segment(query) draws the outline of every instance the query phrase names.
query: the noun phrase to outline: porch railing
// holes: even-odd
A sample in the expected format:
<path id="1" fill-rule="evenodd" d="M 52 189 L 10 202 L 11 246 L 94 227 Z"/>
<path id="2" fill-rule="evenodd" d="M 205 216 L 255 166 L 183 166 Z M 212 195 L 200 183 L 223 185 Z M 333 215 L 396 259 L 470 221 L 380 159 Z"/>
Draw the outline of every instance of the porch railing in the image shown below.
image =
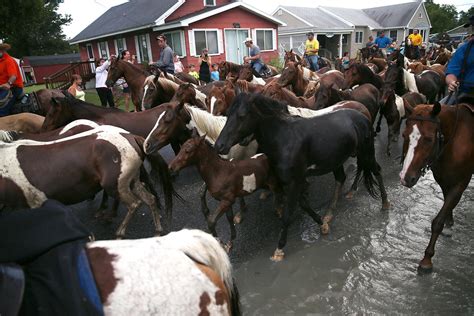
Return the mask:
<path id="1" fill-rule="evenodd" d="M 51 89 L 67 89 L 71 82 L 71 78 L 73 74 L 77 74 L 81 76 L 83 80 L 83 84 L 95 77 L 94 68 L 95 70 L 95 61 L 84 61 L 80 62 L 76 62 L 72 63 L 68 66 L 61 70 L 49 76 L 44 78 L 46 88 Z"/>

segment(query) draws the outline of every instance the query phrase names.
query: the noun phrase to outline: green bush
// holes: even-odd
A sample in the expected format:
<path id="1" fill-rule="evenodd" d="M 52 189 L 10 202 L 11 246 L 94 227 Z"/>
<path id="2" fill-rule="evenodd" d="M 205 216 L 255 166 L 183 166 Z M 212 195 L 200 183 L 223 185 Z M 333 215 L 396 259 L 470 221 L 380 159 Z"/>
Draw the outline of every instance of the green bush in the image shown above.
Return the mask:
<path id="1" fill-rule="evenodd" d="M 284 66 L 283 61 L 278 57 L 271 59 L 267 64 L 276 68 L 280 71 L 280 73 Z"/>

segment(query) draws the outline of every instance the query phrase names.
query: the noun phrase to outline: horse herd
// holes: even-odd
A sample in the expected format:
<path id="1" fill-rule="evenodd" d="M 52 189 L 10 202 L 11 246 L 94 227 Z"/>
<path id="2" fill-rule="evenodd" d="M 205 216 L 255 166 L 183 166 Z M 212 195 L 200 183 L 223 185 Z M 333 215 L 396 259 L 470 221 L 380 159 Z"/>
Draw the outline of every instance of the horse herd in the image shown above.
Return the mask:
<path id="1" fill-rule="evenodd" d="M 420 271 L 431 271 L 435 243 L 444 226 L 453 224 L 453 210 L 470 181 L 474 168 L 474 108 L 468 104 L 452 106 L 440 105 L 436 100 L 444 94 L 444 65 L 433 65 L 416 75 L 411 71 L 413 63 L 399 52 L 392 54 L 391 60 L 373 60 L 373 65 L 353 62 L 344 73 L 325 67 L 317 72 L 309 71 L 292 52 L 287 52 L 282 74 L 260 79 L 249 66 L 223 62 L 219 64 L 221 80 L 201 87 L 190 81 L 185 75 L 169 75 L 157 69 L 143 70 L 134 65 L 118 60 L 112 60 L 106 84 L 111 85 L 120 77 L 124 77 L 131 89 L 133 103 L 143 111 L 130 113 L 116 109 L 99 107 L 73 98 L 66 93 L 61 97 L 43 91 L 47 96 L 42 103 L 45 115 L 32 127 L 28 124 L 13 124 L 18 118 L 6 118 L 10 122 L 0 127 L 11 131 L 0 131 L 1 170 L 0 183 L 0 203 L 13 207 L 38 207 L 50 198 L 66 204 L 77 203 L 94 197 L 99 191 L 104 190 L 104 198 L 97 216 L 109 219 L 117 215 L 118 200 L 126 205 L 128 212 L 115 234 L 119 238 L 124 237 L 131 218 L 142 203 L 148 206 L 152 213 L 157 236 L 162 233 L 160 201 L 152 180 L 161 181 L 168 224 L 171 219 L 173 197 L 181 198 L 174 190 L 169 170 L 175 172 L 190 165 L 196 165 L 204 183 L 200 196 L 201 208 L 212 234 L 216 236 L 215 224 L 225 213 L 231 232 L 231 239 L 225 246 L 229 250 L 236 235 L 235 223 L 240 223 L 247 209 L 244 197 L 260 189 L 273 192 L 275 213 L 281 219 L 280 236 L 272 260 L 282 261 L 292 214 L 299 205 L 319 225 L 323 234 L 327 233 L 347 176 L 343 164 L 351 157 L 357 158 L 357 170 L 347 198 L 352 198 L 361 180 L 372 197 L 381 199 L 381 209 L 388 210 L 390 206 L 383 179 L 383 172 L 375 157 L 374 141 L 383 117 L 387 121 L 388 129 L 387 155 L 391 155 L 391 143 L 398 139 L 402 120 L 407 119 L 404 133 L 401 184 L 412 187 L 427 168 L 431 168 L 446 197 L 443 206 L 433 221 L 431 239 L 419 267 Z M 321 216 L 310 207 L 307 177 L 333 173 L 336 185 L 327 213 Z M 169 143 L 177 155 L 168 165 L 157 151 Z M 219 202 L 217 209 L 210 212 L 206 200 L 206 190 Z M 240 212 L 233 214 L 232 205 L 239 199 Z M 149 173 L 143 166 L 144 159 L 150 161 L 152 167 Z M 107 204 L 107 196 L 113 201 Z"/>

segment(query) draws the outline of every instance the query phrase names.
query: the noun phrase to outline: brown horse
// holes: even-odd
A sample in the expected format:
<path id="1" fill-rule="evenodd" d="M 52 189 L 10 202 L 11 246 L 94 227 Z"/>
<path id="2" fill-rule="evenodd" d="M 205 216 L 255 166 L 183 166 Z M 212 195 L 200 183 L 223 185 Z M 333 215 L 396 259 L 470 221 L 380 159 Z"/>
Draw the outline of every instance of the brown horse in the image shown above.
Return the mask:
<path id="1" fill-rule="evenodd" d="M 44 117 L 42 116 L 31 113 L 21 113 L 19 114 L 10 115 L 5 117 L 0 117 L 0 130 L 14 131 L 18 132 L 27 133 L 39 133 L 44 121 Z"/>
<path id="2" fill-rule="evenodd" d="M 303 69 L 300 64 L 291 62 L 289 62 L 283 70 L 281 75 L 277 81 L 282 87 L 291 87 L 292 91 L 298 96 L 303 96 L 306 90 L 309 80 L 304 77 L 304 73 Z"/>
<path id="3" fill-rule="evenodd" d="M 365 83 L 369 83 L 373 85 L 378 89 L 381 89 L 383 85 L 383 81 L 380 76 L 374 73 L 367 65 L 356 63 L 350 65 L 344 74 L 345 79 L 344 84 L 344 88 L 351 88 L 355 85 L 360 85 Z"/>
<path id="4" fill-rule="evenodd" d="M 285 49 L 284 58 L 284 66 L 286 67 L 289 62 L 298 63 L 299 63 L 304 66 L 306 66 L 306 60 L 294 52 L 293 53 L 293 49 L 290 49 L 290 51 L 286 51 Z"/>
<path id="5" fill-rule="evenodd" d="M 431 260 L 435 252 L 435 244 L 445 225 L 449 227 L 453 226 L 453 209 L 458 203 L 464 191 L 467 187 L 474 172 L 474 109 L 472 105 L 466 104 L 460 104 L 453 106 L 440 105 L 437 101 L 434 105 L 418 105 L 407 119 L 407 123 L 403 135 L 404 139 L 403 150 L 404 159 L 403 168 L 400 174 L 401 183 L 405 186 L 410 187 L 414 186 L 427 168 L 431 168 L 435 179 L 442 189 L 444 200 L 443 206 L 432 222 L 430 241 L 425 251 L 424 257 L 419 264 L 419 271 L 426 272 L 432 271 L 433 264 Z"/>
<path id="6" fill-rule="evenodd" d="M 152 108 L 159 105 L 163 103 L 169 102 L 173 97 L 178 89 L 179 85 L 173 81 L 162 76 L 155 76 L 153 75 L 146 78 L 143 84 L 143 90 L 142 94 L 141 107 L 143 110 Z"/>
<path id="7" fill-rule="evenodd" d="M 220 79 L 221 81 L 226 80 L 229 76 L 231 77 L 238 78 L 241 68 L 242 70 L 242 65 L 227 61 L 222 61 L 218 63 L 218 68 Z"/>
<path id="8" fill-rule="evenodd" d="M 174 96 L 170 102 L 178 102 L 183 104 L 186 103 L 196 106 L 201 109 L 207 110 L 206 103 L 207 98 L 205 94 L 196 89 L 194 85 L 190 83 L 182 83 L 178 88 Z"/>
<path id="9" fill-rule="evenodd" d="M 229 106 L 231 105 L 236 94 L 234 88 L 222 87 L 223 88 L 217 87 L 213 87 L 210 94 L 206 99 L 206 105 L 209 112 L 214 115 L 225 115 Z"/>
<path id="10" fill-rule="evenodd" d="M 268 84 L 263 88 L 261 94 L 263 95 L 279 101 L 294 107 L 301 108 L 315 109 L 315 99 L 314 94 L 311 98 L 300 97 L 296 96 L 293 92 L 283 87 L 275 82 Z"/>
<path id="11" fill-rule="evenodd" d="M 385 58 L 381 58 L 371 57 L 370 59 L 369 57 L 369 62 L 375 64 L 378 68 L 378 69 L 377 73 L 387 68 L 388 64 Z"/>
<path id="12" fill-rule="evenodd" d="M 207 207 L 203 209 L 204 215 L 207 220 L 208 226 L 213 236 L 217 237 L 217 233 L 215 227 L 217 221 L 225 212 L 231 231 L 231 238 L 225 247 L 230 250 L 236 235 L 232 210 L 232 206 L 237 198 L 246 196 L 261 188 L 265 188 L 269 186 L 275 189 L 276 180 L 272 177 L 267 157 L 261 154 L 258 154 L 248 159 L 232 161 L 222 159 L 205 139 L 205 135 L 201 137 L 194 133 L 193 137 L 184 143 L 180 152 L 169 165 L 169 169 L 176 172 L 187 166 L 196 165 L 199 173 L 205 182 L 212 197 L 220 202 L 216 210 L 211 213 Z"/>
<path id="13" fill-rule="evenodd" d="M 147 204 L 152 212 L 155 225 L 155 233 L 160 234 L 162 230 L 158 211 L 159 205 L 154 197 L 139 179 L 143 160 L 146 156 L 160 175 L 160 180 L 164 188 L 169 214 L 170 215 L 173 190 L 165 162 L 159 154 L 147 155 L 143 152 L 143 138 L 132 134 L 120 128 L 104 125 L 87 131 L 54 141 L 42 142 L 27 140 L 21 140 L 11 143 L 4 143 L 0 145 L 1 156 L 5 158 L 1 164 L 2 172 L 0 179 L 0 191 L 7 193 L 2 196 L 0 202 L 8 206 L 33 208 L 41 206 L 47 199 L 55 199 L 66 204 L 77 203 L 92 197 L 102 189 L 110 196 L 123 202 L 128 208 L 128 213 L 116 233 L 117 237 L 123 237 L 129 222 L 134 213 L 141 203 Z"/>
<path id="14" fill-rule="evenodd" d="M 120 78 L 123 77 L 127 83 L 130 88 L 132 101 L 137 111 L 141 110 L 140 104 L 142 100 L 143 92 L 143 85 L 147 76 L 150 74 L 148 73 L 138 66 L 120 59 L 113 58 L 109 67 L 108 72 L 106 83 L 107 87 L 112 87 L 115 82 Z"/>

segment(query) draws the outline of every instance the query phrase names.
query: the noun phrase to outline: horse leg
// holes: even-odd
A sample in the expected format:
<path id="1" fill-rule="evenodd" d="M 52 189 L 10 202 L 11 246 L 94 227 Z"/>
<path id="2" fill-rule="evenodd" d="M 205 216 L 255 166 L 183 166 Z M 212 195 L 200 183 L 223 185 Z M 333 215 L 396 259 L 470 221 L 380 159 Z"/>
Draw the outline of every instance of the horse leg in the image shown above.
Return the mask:
<path id="1" fill-rule="evenodd" d="M 329 233 L 329 224 L 333 217 L 333 212 L 336 208 L 337 202 L 344 183 L 346 179 L 346 177 L 343 166 L 339 166 L 336 170 L 333 171 L 334 178 L 335 176 L 336 184 L 333 199 L 326 213 L 323 218 L 323 222 L 321 226 L 321 233 L 325 235 Z"/>
<path id="2" fill-rule="evenodd" d="M 371 170 L 372 173 L 375 177 L 379 186 L 382 202 L 382 210 L 387 210 L 390 208 L 390 204 L 386 191 L 381 173 L 381 168 L 379 164 L 374 160 L 374 162 L 372 167 Z"/>
<path id="3" fill-rule="evenodd" d="M 215 228 L 217 220 L 223 215 L 223 213 L 229 210 L 232 211 L 231 207 L 233 206 L 234 201 L 232 201 L 222 200 L 215 211 L 207 216 L 207 219 L 208 227 L 212 235 L 217 238 L 217 233 Z"/>
<path id="4" fill-rule="evenodd" d="M 281 226 L 279 240 L 277 248 L 271 258 L 272 261 L 282 261 L 284 257 L 284 253 L 283 249 L 287 242 L 288 229 L 293 212 L 297 205 L 298 199 L 300 195 L 301 190 L 301 186 L 298 182 L 298 176 L 292 182 L 285 190 L 288 193 L 286 197 L 285 205 L 281 219 Z"/>
<path id="5" fill-rule="evenodd" d="M 113 218 L 117 217 L 119 204 L 119 200 L 110 196 L 107 195 L 105 191 L 104 192 L 104 199 L 108 201 L 106 204 L 106 208 L 107 209 L 102 212 L 102 216 L 101 218 L 106 221 L 111 222 Z"/>
<path id="6" fill-rule="evenodd" d="M 235 224 L 239 224 L 242 222 L 243 218 L 243 213 L 247 212 L 247 207 L 245 201 L 243 197 L 239 197 L 239 202 L 240 208 L 239 212 L 235 215 L 233 221 Z"/>
<path id="7" fill-rule="evenodd" d="M 431 260 L 435 253 L 434 248 L 439 235 L 442 231 L 447 218 L 448 218 L 450 213 L 458 203 L 464 191 L 467 187 L 470 181 L 471 175 L 467 179 L 463 179 L 463 181 L 455 186 L 454 187 L 450 187 L 444 183 L 440 183 L 443 191 L 444 199 L 444 203 L 441 209 L 435 218 L 433 219 L 431 227 L 431 236 L 430 241 L 427 248 L 426 247 L 424 258 L 420 262 L 418 268 L 418 272 L 424 272 L 428 273 L 432 271 L 433 265 Z"/>
<path id="8" fill-rule="evenodd" d="M 205 183 L 203 183 L 201 187 L 199 192 L 201 203 L 201 211 L 205 217 L 206 219 L 208 216 L 210 211 L 207 204 L 207 200 L 206 196 L 207 190 L 207 184 Z"/>
<path id="9" fill-rule="evenodd" d="M 127 206 L 128 210 L 128 211 L 124 219 L 120 225 L 116 232 L 116 235 L 117 239 L 121 239 L 125 236 L 125 232 L 128 226 L 129 222 L 138 208 L 141 204 L 142 203 L 132 192 L 130 188 L 131 187 L 128 187 L 120 193 L 120 197 L 123 203 Z"/>
<path id="10" fill-rule="evenodd" d="M 154 196 L 146 189 L 144 183 L 137 181 L 133 187 L 132 192 L 142 201 L 148 206 L 152 213 L 153 218 L 155 226 L 155 235 L 160 236 L 163 230 L 161 224 L 159 212 L 159 207 Z"/>
<path id="11" fill-rule="evenodd" d="M 94 217 L 98 219 L 102 219 L 104 216 L 105 210 L 108 209 L 108 201 L 107 194 L 104 189 L 102 196 L 99 207 L 99 209 L 95 212 Z"/>
<path id="12" fill-rule="evenodd" d="M 234 221 L 235 223 L 235 217 L 233 216 L 232 207 L 232 205 L 226 212 L 226 217 L 228 221 L 230 229 L 231 235 L 230 239 L 224 247 L 225 250 L 229 253 L 233 246 L 233 241 L 236 237 L 236 231 Z"/>
<path id="13" fill-rule="evenodd" d="M 308 184 L 305 179 L 306 184 L 305 189 L 301 192 L 300 201 L 300 205 L 303 210 L 319 225 L 323 225 L 323 222 L 320 215 L 315 212 L 310 206 L 308 199 Z"/>

